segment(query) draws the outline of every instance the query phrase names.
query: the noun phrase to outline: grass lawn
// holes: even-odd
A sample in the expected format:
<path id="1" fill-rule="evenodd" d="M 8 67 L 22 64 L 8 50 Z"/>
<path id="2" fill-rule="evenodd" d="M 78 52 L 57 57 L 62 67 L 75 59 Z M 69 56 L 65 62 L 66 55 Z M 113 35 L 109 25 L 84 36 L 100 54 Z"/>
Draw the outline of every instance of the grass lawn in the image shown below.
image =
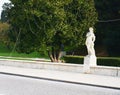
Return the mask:
<path id="1" fill-rule="evenodd" d="M 0 43 L 0 56 L 13 57 L 17 57 L 30 58 L 47 58 L 48 60 L 48 57 L 44 55 L 39 54 L 41 53 L 35 52 L 29 54 L 23 53 L 18 53 L 15 51 L 13 51 L 7 48 L 4 44 Z"/>

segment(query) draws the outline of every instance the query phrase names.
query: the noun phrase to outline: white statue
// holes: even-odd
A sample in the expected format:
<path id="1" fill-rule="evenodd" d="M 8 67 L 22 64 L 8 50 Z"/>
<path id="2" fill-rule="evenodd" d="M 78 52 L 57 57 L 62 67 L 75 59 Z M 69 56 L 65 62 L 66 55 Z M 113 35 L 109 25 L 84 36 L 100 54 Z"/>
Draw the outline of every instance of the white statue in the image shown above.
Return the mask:
<path id="1" fill-rule="evenodd" d="M 86 35 L 87 39 L 86 37 L 86 42 L 85 43 L 87 47 L 88 55 L 95 55 L 94 45 L 95 37 L 94 33 L 93 32 L 93 28 L 91 27 L 90 26 L 89 31 Z"/>
<path id="2" fill-rule="evenodd" d="M 86 35 L 86 42 L 85 43 L 87 47 L 88 55 L 84 57 L 84 65 L 83 72 L 86 73 L 91 73 L 90 67 L 93 66 L 97 66 L 96 59 L 95 52 L 94 48 L 95 36 L 93 32 L 93 28 L 91 27 L 90 26 L 89 31 Z"/>

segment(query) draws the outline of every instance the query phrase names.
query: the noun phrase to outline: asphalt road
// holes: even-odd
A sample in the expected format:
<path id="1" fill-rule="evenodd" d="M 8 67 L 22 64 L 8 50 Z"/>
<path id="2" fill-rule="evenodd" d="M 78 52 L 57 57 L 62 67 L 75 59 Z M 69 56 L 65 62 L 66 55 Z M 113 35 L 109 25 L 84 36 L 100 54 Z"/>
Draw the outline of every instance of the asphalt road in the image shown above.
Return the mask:
<path id="1" fill-rule="evenodd" d="M 99 87 L 88 86 L 76 84 L 66 83 L 53 81 L 37 79 L 24 77 L 16 76 L 1 74 L 0 75 L 0 95 L 120 95 L 120 90 L 111 89 L 107 88 L 103 88 Z"/>

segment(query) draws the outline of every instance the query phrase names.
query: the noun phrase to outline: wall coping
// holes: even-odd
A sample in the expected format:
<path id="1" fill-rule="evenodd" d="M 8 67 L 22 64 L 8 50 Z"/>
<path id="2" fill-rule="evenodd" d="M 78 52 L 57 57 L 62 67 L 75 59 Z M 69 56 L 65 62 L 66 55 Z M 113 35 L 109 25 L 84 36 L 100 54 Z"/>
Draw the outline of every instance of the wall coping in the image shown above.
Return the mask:
<path id="1" fill-rule="evenodd" d="M 83 66 L 85 65 L 80 64 L 64 63 L 48 62 L 31 61 L 25 60 L 18 60 L 4 59 L 0 59 L 0 65 L 7 66 L 19 67 L 24 68 L 39 69 L 53 70 L 58 71 L 72 72 L 77 73 L 86 73 L 82 70 L 84 69 Z M 102 75 L 107 76 L 120 77 L 120 67 L 116 67 L 104 66 L 93 66 L 95 67 L 90 67 L 90 71 L 89 75 L 90 74 Z"/>

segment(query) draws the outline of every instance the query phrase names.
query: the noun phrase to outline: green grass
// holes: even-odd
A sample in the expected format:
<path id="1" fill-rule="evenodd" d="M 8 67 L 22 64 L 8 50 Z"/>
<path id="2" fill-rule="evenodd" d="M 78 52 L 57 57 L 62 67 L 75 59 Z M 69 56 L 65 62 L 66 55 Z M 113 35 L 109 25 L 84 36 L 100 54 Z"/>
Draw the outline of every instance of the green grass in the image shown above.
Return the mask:
<path id="1" fill-rule="evenodd" d="M 14 57 L 18 57 L 29 58 L 47 58 L 48 60 L 48 56 L 43 55 L 37 52 L 34 52 L 29 54 L 23 53 L 19 53 L 15 51 L 12 51 L 12 48 L 11 50 L 7 48 L 4 44 L 0 43 L 0 56 Z"/>
<path id="2" fill-rule="evenodd" d="M 19 57 L 32 58 L 47 58 L 47 56 L 41 55 L 37 52 L 30 53 L 30 54 L 23 53 L 11 52 L 13 53 L 9 52 L 5 52 L 7 53 L 0 53 L 0 56 L 6 56 L 15 57 Z"/>
<path id="3" fill-rule="evenodd" d="M 12 60 L 20 60 L 33 61 L 37 61 L 41 62 L 39 61 L 46 62 L 50 62 L 50 60 L 46 58 L 41 58 L 43 59 L 39 58 L 41 59 L 37 58 L 30 58 L 26 57 L 28 58 L 24 57 L 12 57 L 0 56 L 0 59 L 5 59 L 9 60 L 7 59 Z"/>

